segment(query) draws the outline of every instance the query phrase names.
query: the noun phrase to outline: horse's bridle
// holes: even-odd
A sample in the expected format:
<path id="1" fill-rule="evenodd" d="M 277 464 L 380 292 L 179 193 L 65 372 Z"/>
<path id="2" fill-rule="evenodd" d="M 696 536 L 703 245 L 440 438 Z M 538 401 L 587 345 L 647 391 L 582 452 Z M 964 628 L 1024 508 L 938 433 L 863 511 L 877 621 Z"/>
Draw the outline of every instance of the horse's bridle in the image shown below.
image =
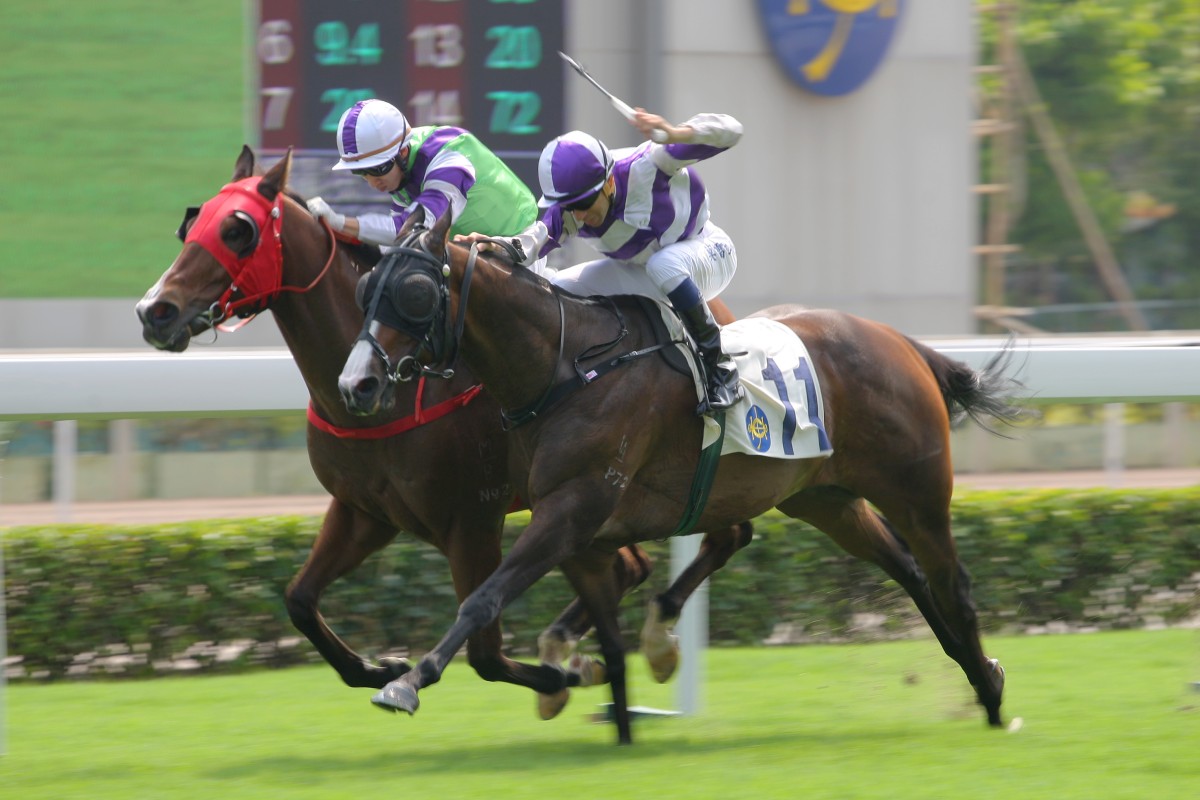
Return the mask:
<path id="1" fill-rule="evenodd" d="M 466 303 L 476 260 L 476 248 L 472 247 L 465 272 L 457 317 L 452 326 L 449 317 L 449 264 L 434 255 L 424 243 L 427 228 L 417 225 L 407 233 L 400 245 L 393 247 L 375 268 L 361 278 L 356 293 L 356 301 L 366 317 L 357 340 L 366 341 L 383 365 L 384 373 L 390 383 L 410 381 L 422 375 L 447 379 L 452 378 L 465 322 Z M 413 348 L 393 365 L 388 354 L 370 330 L 377 320 L 404 333 L 415 340 Z M 427 362 L 421 359 L 423 352 L 429 355 Z"/>
<path id="2" fill-rule="evenodd" d="M 272 202 L 257 190 L 262 177 L 256 176 L 227 184 L 214 198 L 198 208 L 188 208 L 177 234 L 185 243 L 195 243 L 217 260 L 231 277 L 230 285 L 208 309 L 196 317 L 212 328 L 234 315 L 246 321 L 264 310 L 283 292 L 305 293 L 315 287 L 330 269 L 338 248 L 332 229 L 321 219 L 330 239 L 330 254 L 323 268 L 307 286 L 283 286 L 282 226 L 284 193 L 279 191 Z M 249 243 L 238 252 L 231 250 L 221 238 L 221 223 L 231 215 L 250 227 L 252 236 Z M 241 293 L 241 298 L 233 301 L 233 295 Z"/>

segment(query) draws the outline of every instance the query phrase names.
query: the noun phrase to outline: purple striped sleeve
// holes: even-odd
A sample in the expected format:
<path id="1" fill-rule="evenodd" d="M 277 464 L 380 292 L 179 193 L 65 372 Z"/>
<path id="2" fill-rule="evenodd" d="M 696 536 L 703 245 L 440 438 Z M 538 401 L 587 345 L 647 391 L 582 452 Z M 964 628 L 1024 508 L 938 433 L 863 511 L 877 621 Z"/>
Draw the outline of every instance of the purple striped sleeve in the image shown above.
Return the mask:
<path id="1" fill-rule="evenodd" d="M 564 231 L 562 207 L 553 206 L 544 213 L 540 220 L 547 230 L 548 237 L 547 241 L 540 249 L 537 257 L 543 257 L 561 247 Z"/>
<path id="2" fill-rule="evenodd" d="M 443 215 L 450 206 L 450 202 L 448 198 L 440 192 L 434 191 L 428 191 L 420 193 L 415 199 L 415 202 L 426 208 L 426 220 L 437 220 Z"/>
<path id="3" fill-rule="evenodd" d="M 710 158 L 727 150 L 727 148 L 704 144 L 679 143 L 666 145 L 666 150 L 673 158 L 683 161 L 698 161 Z"/>

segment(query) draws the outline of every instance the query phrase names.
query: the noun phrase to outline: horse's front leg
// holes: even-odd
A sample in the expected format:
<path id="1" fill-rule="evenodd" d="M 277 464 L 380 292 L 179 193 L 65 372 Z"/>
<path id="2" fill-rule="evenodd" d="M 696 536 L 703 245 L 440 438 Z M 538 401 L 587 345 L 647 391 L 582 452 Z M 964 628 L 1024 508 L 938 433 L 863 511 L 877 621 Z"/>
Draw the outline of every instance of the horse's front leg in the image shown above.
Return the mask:
<path id="1" fill-rule="evenodd" d="M 412 671 L 389 683 L 372 697 L 372 703 L 385 710 L 415 712 L 419 706 L 418 690 L 437 682 L 452 658 L 469 638 L 497 619 L 503 608 L 568 556 L 582 534 L 576 526 L 570 526 L 570 514 L 555 514 L 549 502 L 545 514 L 538 514 L 536 510 L 530 524 L 518 539 L 500 565 L 460 606 L 456 620 L 438 644 L 423 657 Z M 564 671 L 561 686 L 538 689 L 547 692 L 559 690 L 567 685 L 567 677 Z M 556 504 L 569 510 L 568 500 L 566 505 Z"/>
<path id="2" fill-rule="evenodd" d="M 575 589 L 591 616 L 603 659 L 603 665 L 611 691 L 619 744 L 631 744 L 632 740 L 626 676 L 625 649 L 618 618 L 618 606 L 623 593 L 610 566 L 611 556 L 599 551 L 589 551 L 563 562 L 562 571 Z"/>
<path id="3" fill-rule="evenodd" d="M 577 597 L 538 638 L 539 659 L 543 665 L 558 666 L 569 660 L 569 675 L 577 679 L 580 687 L 598 685 L 606 682 L 606 672 L 604 664 L 593 657 L 574 653 L 578 642 L 592 627 L 591 618 L 582 602 Z M 649 555 L 637 544 L 619 549 L 612 561 L 613 576 L 621 596 L 626 595 L 646 580 L 652 572 L 653 563 Z M 569 689 L 565 689 L 552 694 L 538 694 L 538 712 L 542 719 L 551 719 L 559 714 L 569 699 Z"/>
<path id="4" fill-rule="evenodd" d="M 397 535 L 395 530 L 354 511 L 335 498 L 331 503 L 322 523 L 321 530 L 305 563 L 286 589 L 285 602 L 292 624 L 303 633 L 348 686 L 378 688 L 411 670 L 408 659 L 392 658 L 380 659 L 378 666 L 373 664 L 350 648 L 328 627 L 319 611 L 319 600 L 323 593 L 334 581 L 358 567 L 367 557 L 383 548 Z"/>
<path id="5" fill-rule="evenodd" d="M 503 652 L 503 638 L 500 618 L 498 617 L 467 638 L 467 661 L 482 680 L 506 682 L 536 690 L 538 698 L 562 698 L 559 711 L 569 697 L 568 686 L 575 685 L 578 679 L 570 675 L 565 676 L 560 662 L 549 662 L 538 665 L 527 664 L 507 657 Z M 460 605 L 494 572 L 502 559 L 501 538 L 503 519 L 494 515 L 488 518 L 463 519 L 453 526 L 446 538 L 446 550 L 457 597 Z M 478 532 L 490 525 L 493 529 L 491 536 L 481 537 Z M 553 713 L 543 717 L 550 719 Z"/>

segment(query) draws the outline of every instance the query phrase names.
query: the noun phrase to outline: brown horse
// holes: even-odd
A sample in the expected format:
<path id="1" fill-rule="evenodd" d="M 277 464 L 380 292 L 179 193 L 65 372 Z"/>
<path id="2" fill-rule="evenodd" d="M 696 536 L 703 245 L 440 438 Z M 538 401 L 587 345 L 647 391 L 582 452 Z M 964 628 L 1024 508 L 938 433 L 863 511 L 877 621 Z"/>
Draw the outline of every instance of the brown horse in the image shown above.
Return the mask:
<path id="1" fill-rule="evenodd" d="M 698 398 L 692 381 L 673 372 L 658 358 L 619 357 L 653 349 L 656 340 L 636 298 L 578 298 L 502 258 L 487 258 L 446 241 L 447 218 L 427 230 L 417 227 L 406 233 L 405 244 L 376 267 L 377 297 L 389 298 L 393 326 L 374 325 L 382 353 L 406 352 L 429 370 L 456 352 L 506 410 L 508 420 L 530 420 L 513 430 L 512 451 L 523 463 L 524 482 L 517 487 L 533 508 L 531 522 L 493 574 L 461 605 L 456 622 L 414 670 L 389 684 L 372 699 L 379 707 L 415 712 L 419 689 L 435 682 L 462 643 L 553 567 L 560 567 L 597 622 L 596 635 L 608 669 L 620 744 L 630 741 L 621 632 L 612 621 L 619 597 L 609 565 L 614 549 L 661 535 L 679 522 L 697 464 L 702 422 L 694 413 Z M 881 324 L 835 311 L 776 306 L 754 314 L 781 322 L 806 344 L 819 380 L 832 456 L 783 460 L 735 453 L 721 457 L 710 494 L 696 527 L 717 530 L 774 508 L 819 528 L 850 553 L 878 565 L 910 594 L 946 652 L 965 672 L 991 725 L 1001 726 L 1002 668 L 982 650 L 967 572 L 959 561 L 949 525 L 953 476 L 949 444 L 950 421 L 963 415 L 1011 420 L 1020 413 L 1000 396 L 1014 386 L 996 360 L 977 372 Z M 383 363 L 359 342 L 339 381 L 349 400 L 368 384 L 384 392 Z M 431 281 L 440 283 L 448 302 L 430 308 L 414 290 Z M 622 359 L 626 364 L 599 379 L 585 382 L 585 371 Z M 586 388 L 564 396 L 557 388 L 585 383 Z M 449 342 L 425 335 L 425 329 L 449 334 Z"/>
<path id="2" fill-rule="evenodd" d="M 330 231 L 311 216 L 303 203 L 285 192 L 291 155 L 257 178 L 253 153 L 244 147 L 229 184 L 180 230 L 188 238 L 178 258 L 136 306 L 146 342 L 162 350 L 183 351 L 193 336 L 229 317 L 271 310 L 310 393 L 308 448 L 314 473 L 333 497 L 310 555 L 285 592 L 288 615 L 348 686 L 380 688 L 412 669 L 406 659 L 386 658 L 374 664 L 348 647 L 327 625 L 317 607 L 324 590 L 405 531 L 433 545 L 448 559 L 454 588 L 461 603 L 500 564 L 503 521 L 513 502 L 514 487 L 508 473 L 508 439 L 502 430 L 499 406 L 465 369 L 448 380 L 401 383 L 385 408 L 371 421 L 346 411 L 337 390 L 337 377 L 364 323 L 353 297 L 367 253 L 336 244 Z M 538 640 L 558 661 L 530 666 L 504 656 L 499 619 L 473 630 L 467 640 L 468 662 L 484 680 L 509 682 L 538 690 L 541 716 L 551 718 L 566 704 L 569 686 L 581 685 L 578 670 L 567 674 L 559 665 L 591 625 L 584 607 L 576 599 Z M 673 618 L 689 594 L 751 536 L 746 526 L 710 538 L 700 556 L 654 606 L 660 617 Z M 633 546 L 608 559 L 613 580 L 623 593 L 643 582 L 652 567 L 648 555 Z M 653 668 L 670 675 L 674 654 L 661 632 L 656 643 L 664 661 Z M 589 659 L 576 664 L 602 681 Z"/>

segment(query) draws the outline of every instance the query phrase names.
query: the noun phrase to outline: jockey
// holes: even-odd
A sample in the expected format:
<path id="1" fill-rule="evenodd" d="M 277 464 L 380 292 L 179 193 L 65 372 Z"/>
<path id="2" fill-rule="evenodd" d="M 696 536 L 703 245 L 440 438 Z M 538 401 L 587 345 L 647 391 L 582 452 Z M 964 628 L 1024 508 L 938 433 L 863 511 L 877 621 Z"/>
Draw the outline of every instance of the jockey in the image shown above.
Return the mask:
<path id="1" fill-rule="evenodd" d="M 645 136 L 658 129 L 669 134 L 663 144 L 647 141 L 636 147 L 611 151 L 592 135 L 574 130 L 551 141 L 543 150 L 538 165 L 544 215 L 515 238 L 529 258 L 542 258 L 574 235 L 587 240 L 606 257 L 559 271 L 552 279 L 556 285 L 580 295 L 639 293 L 667 300 L 679 315 L 697 345 L 707 373 L 707 405 L 702 411 L 728 408 L 744 395 L 733 360 L 722 349 L 719 327 L 705 301 L 716 297 L 729 283 L 737 267 L 736 251 L 730 237 L 709 219 L 709 196 L 699 175 L 690 165 L 733 147 L 741 137 L 743 127 L 734 117 L 718 114 L 698 114 L 677 127 L 639 108 L 632 122 Z"/>
<path id="2" fill-rule="evenodd" d="M 319 196 L 308 201 L 309 212 L 346 236 L 382 246 L 394 245 L 399 229 L 419 205 L 424 208 L 426 221 L 436 220 L 449 208 L 452 214 L 452 233 L 478 232 L 492 236 L 510 236 L 523 230 L 537 219 L 538 210 L 532 193 L 510 168 L 470 132 L 451 126 L 411 127 L 402 112 L 390 103 L 375 98 L 356 103 L 343 114 L 338 124 L 337 145 L 341 158 L 331 169 L 363 177 L 373 189 L 390 194 L 393 200 L 390 213 L 367 213 L 354 217 L 336 212 Z M 541 274 L 549 275 L 542 257 L 530 267 Z"/>

